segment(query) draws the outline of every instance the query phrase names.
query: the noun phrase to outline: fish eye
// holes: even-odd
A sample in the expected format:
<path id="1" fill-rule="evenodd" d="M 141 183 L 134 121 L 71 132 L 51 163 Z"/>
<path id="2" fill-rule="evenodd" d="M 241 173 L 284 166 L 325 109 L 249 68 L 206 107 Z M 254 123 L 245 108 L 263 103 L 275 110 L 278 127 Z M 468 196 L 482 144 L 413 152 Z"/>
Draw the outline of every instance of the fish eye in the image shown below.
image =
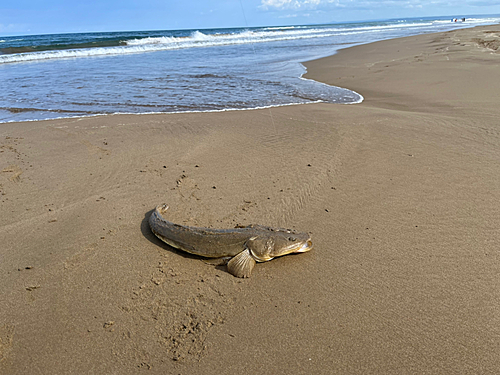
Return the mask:
<path id="1" fill-rule="evenodd" d="M 294 237 L 288 237 L 288 240 L 291 241 L 295 241 L 298 239 Z"/>

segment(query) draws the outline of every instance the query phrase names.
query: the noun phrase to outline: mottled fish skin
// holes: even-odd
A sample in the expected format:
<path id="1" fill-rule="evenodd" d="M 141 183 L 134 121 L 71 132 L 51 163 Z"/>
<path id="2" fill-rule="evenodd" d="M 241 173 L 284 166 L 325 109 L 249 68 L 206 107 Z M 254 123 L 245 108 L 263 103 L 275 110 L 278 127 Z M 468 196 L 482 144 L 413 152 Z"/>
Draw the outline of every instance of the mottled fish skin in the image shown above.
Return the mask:
<path id="1" fill-rule="evenodd" d="M 308 251 L 312 249 L 312 242 L 308 234 L 294 231 L 288 229 L 274 228 L 258 225 L 251 225 L 243 228 L 225 229 L 217 229 L 183 226 L 166 220 L 163 216 L 168 208 L 167 204 L 158 205 L 150 217 L 149 224 L 152 231 L 157 237 L 171 246 L 187 252 L 208 258 L 232 258 L 228 263 L 228 271 L 238 277 L 249 277 L 256 262 L 262 262 L 270 260 L 275 257 L 293 253 Z"/>

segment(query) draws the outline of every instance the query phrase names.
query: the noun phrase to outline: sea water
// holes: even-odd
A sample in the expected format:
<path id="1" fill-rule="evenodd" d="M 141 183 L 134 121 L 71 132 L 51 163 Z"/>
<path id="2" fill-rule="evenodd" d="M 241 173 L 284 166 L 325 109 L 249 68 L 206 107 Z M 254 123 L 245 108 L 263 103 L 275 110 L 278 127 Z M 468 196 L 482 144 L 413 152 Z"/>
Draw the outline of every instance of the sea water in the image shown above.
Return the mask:
<path id="1" fill-rule="evenodd" d="M 117 113 L 156 113 L 235 110 L 318 102 L 341 103 L 358 103 L 363 100 L 361 95 L 347 89 L 332 86 L 301 78 L 306 71 L 301 62 L 331 55 L 341 48 L 374 41 L 500 22 L 500 16 L 466 17 L 466 22 L 454 22 L 442 17 L 317 25 L 294 25 L 283 27 L 270 27 L 91 33 L 0 37 L 0 122 L 35 120 Z"/>

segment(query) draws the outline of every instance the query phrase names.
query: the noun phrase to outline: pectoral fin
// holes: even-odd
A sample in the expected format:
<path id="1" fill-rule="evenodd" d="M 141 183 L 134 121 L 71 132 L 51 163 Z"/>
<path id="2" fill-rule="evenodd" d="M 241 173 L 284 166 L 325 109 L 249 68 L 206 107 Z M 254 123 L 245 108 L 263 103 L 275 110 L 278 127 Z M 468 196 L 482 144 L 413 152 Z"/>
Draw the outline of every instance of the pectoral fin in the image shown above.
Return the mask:
<path id="1" fill-rule="evenodd" d="M 234 257 L 228 262 L 227 266 L 230 273 L 237 277 L 243 278 L 250 277 L 252 271 L 256 263 L 255 259 L 251 255 L 249 250 L 246 249 Z"/>

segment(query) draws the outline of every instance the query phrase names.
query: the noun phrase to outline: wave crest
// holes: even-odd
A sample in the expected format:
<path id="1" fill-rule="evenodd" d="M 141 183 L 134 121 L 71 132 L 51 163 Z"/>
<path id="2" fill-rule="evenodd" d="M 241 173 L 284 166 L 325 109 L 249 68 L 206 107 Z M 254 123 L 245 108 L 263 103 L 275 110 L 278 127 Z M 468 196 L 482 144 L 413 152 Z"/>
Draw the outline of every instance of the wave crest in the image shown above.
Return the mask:
<path id="1" fill-rule="evenodd" d="M 410 22 L 399 20 L 386 23 L 365 23 L 353 24 L 321 25 L 308 27 L 304 26 L 272 27 L 248 30 L 241 30 L 234 32 L 221 30 L 216 33 L 205 33 L 197 30 L 186 36 L 154 36 L 124 40 L 120 41 L 119 45 L 111 46 L 102 45 L 88 48 L 77 48 L 71 45 L 67 45 L 50 50 L 0 54 L 0 64 L 46 60 L 62 58 L 75 58 L 140 53 L 150 52 L 174 49 L 180 49 L 272 42 L 290 40 L 322 38 L 336 36 L 377 32 L 391 30 L 432 27 L 451 23 L 445 20 L 417 20 Z M 468 22 L 468 26 L 479 24 L 491 23 L 499 20 L 494 18 L 480 19 L 470 18 Z M 0 42 L 4 42 L 3 38 Z"/>

